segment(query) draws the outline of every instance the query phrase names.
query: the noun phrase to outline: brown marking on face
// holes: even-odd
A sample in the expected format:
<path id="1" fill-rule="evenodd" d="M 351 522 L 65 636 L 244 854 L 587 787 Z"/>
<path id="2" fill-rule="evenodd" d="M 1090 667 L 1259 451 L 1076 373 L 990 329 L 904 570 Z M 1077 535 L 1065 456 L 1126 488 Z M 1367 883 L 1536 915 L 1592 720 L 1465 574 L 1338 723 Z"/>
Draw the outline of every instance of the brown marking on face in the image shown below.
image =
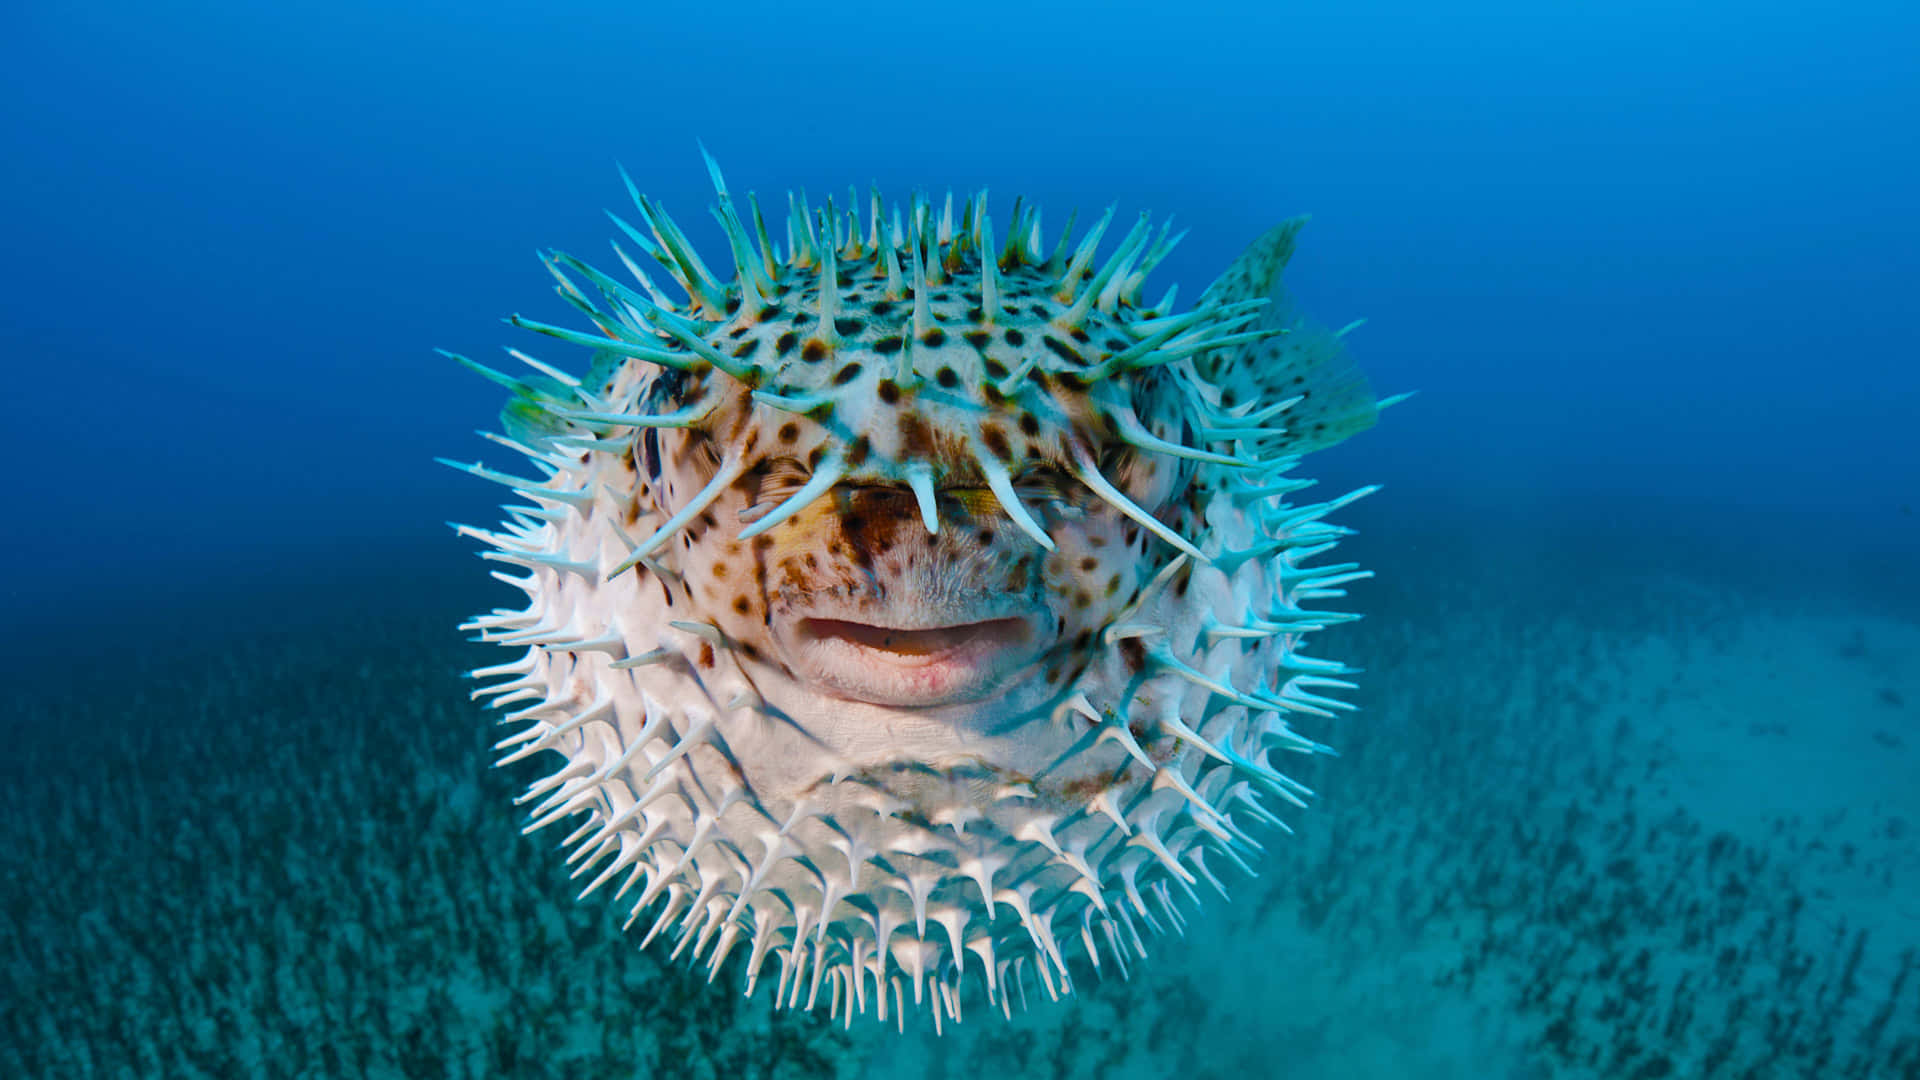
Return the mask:
<path id="1" fill-rule="evenodd" d="M 994 457 L 1002 461 L 1008 460 L 1011 456 L 1011 448 L 1004 428 L 996 423 L 989 422 L 981 425 L 980 436 L 983 444 Z"/>
<path id="2" fill-rule="evenodd" d="M 780 576 L 780 585 L 784 590 L 799 591 L 806 589 L 809 579 L 800 559 L 789 557 L 781 560 L 779 564 Z"/>
<path id="3" fill-rule="evenodd" d="M 896 424 L 900 442 L 900 450 L 903 456 L 919 460 L 928 460 L 934 456 L 935 435 L 933 430 L 920 415 L 910 412 L 900 412 L 897 417 Z"/>

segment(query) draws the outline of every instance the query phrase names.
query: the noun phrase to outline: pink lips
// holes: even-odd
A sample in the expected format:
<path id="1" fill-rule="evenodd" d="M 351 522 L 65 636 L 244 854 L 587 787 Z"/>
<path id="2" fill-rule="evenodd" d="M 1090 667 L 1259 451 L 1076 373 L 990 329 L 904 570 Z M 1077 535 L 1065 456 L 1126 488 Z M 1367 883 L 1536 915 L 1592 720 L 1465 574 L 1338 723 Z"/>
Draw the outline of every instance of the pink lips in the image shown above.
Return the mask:
<path id="1" fill-rule="evenodd" d="M 1032 660 L 1041 646 L 1030 620 L 1022 617 L 1004 617 L 939 626 L 893 627 L 836 618 L 804 617 L 795 621 L 787 644 L 803 676 L 846 697 L 881 704 L 915 706 L 948 704 L 985 696 L 1004 684 L 1007 677 Z"/>

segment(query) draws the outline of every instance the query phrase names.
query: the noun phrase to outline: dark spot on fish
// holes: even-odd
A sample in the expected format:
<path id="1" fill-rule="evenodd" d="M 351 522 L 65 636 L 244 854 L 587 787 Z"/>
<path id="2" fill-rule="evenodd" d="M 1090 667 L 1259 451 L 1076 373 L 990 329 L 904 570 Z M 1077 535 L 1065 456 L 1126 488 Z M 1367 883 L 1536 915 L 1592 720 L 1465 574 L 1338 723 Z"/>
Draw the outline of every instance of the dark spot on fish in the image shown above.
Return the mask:
<path id="1" fill-rule="evenodd" d="M 1005 431 L 998 424 L 988 423 L 981 426 L 980 433 L 983 444 L 997 458 L 1005 462 L 1011 455 L 1011 449 Z"/>
<path id="2" fill-rule="evenodd" d="M 641 441 L 641 447 L 646 475 L 653 481 L 658 481 L 661 475 L 662 466 L 660 454 L 658 429 L 649 427 L 644 431 Z"/>
<path id="3" fill-rule="evenodd" d="M 901 441 L 901 451 L 904 456 L 912 458 L 928 458 L 932 456 L 934 445 L 934 438 L 932 430 L 925 420 L 916 414 L 908 412 L 903 412 L 898 415 L 897 428 Z"/>

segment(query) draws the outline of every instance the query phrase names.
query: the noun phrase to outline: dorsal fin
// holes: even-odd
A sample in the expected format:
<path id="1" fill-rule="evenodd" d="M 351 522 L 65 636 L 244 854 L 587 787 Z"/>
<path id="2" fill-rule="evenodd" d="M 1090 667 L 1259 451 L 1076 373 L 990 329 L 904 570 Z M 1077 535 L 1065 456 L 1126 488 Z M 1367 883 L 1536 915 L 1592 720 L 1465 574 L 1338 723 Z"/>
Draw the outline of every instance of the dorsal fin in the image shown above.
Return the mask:
<path id="1" fill-rule="evenodd" d="M 1303 399 L 1274 420 L 1287 430 L 1275 440 L 1261 440 L 1268 453 L 1301 454 L 1332 445 L 1373 425 L 1379 408 L 1368 383 L 1345 350 L 1341 338 L 1346 331 L 1332 332 L 1299 316 L 1281 284 L 1281 276 L 1294 250 L 1297 235 L 1309 218 L 1303 215 L 1280 223 L 1255 240 L 1206 291 L 1201 302 L 1222 304 L 1265 297 L 1271 299 L 1256 329 L 1286 328 L 1287 334 L 1210 353 L 1195 362 L 1201 375 L 1225 390 L 1232 390 L 1237 401 L 1269 403 L 1298 396 Z"/>
<path id="2" fill-rule="evenodd" d="M 1300 215 L 1277 224 L 1251 243 L 1203 294 L 1201 305 L 1211 302 L 1228 303 L 1273 296 L 1279 288 L 1281 276 L 1294 251 L 1298 233 L 1310 219 L 1307 215 Z"/>

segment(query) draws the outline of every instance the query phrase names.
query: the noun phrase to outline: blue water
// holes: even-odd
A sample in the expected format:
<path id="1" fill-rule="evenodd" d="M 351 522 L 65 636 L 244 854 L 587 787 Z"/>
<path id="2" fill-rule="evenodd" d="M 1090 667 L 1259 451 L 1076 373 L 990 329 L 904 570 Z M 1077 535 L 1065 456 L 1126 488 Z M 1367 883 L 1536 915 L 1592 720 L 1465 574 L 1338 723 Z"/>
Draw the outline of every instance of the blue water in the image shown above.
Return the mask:
<path id="1" fill-rule="evenodd" d="M 1421 5 L 730 5 L 361 3 L 295 4 L 12 4 L 0 18 L 0 351 L 5 367 L 2 629 L 14 685 L 31 698 L 56 671 L 61 704 L 24 708 L 0 729 L 30 743 L 86 718 L 91 739 L 177 721 L 142 720 L 149 681 L 245 678 L 220 666 L 244 647 L 351 656 L 355 665 L 442 647 L 458 614 L 498 600 L 446 521 L 490 521 L 495 492 L 432 464 L 433 456 L 475 457 L 500 395 L 434 353 L 436 346 L 484 358 L 509 343 L 576 367 L 579 360 L 500 323 L 508 313 L 563 318 L 533 251 L 550 246 L 602 260 L 622 164 L 724 264 L 698 141 L 742 191 L 986 188 L 1044 204 L 1051 236 L 1071 206 L 1171 213 L 1192 234 L 1156 274 L 1191 299 L 1249 238 L 1284 216 L 1313 213 L 1288 279 L 1306 308 L 1334 325 L 1365 316 L 1352 348 L 1380 392 L 1420 391 L 1371 432 L 1314 460 L 1327 489 L 1386 484 L 1345 520 L 1362 528 L 1356 555 L 1398 582 L 1377 603 L 1444 635 L 1443 602 L 1512 607 L 1525 626 L 1671 573 L 1775 611 L 1920 622 L 1920 138 L 1920 10 L 1910 5 L 1476 5 L 1465 15 Z M 1859 749 L 1920 777 L 1920 661 L 1889 645 L 1875 673 L 1890 739 Z M 463 723 L 450 646 L 411 686 L 445 690 L 448 722 Z M 372 623 L 424 628 L 418 644 L 362 655 Z M 50 738 L 33 765 L 58 770 L 85 747 Z M 1920 936 L 1910 921 L 1875 926 L 1890 955 Z M 565 900 L 538 858 L 525 889 Z M 47 1039 L 21 1012 L 0 1038 Z M 1470 644 L 1449 669 L 1476 683 Z M 290 705 L 270 723 L 310 724 Z M 386 723 L 418 723 L 417 700 Z M 82 1001 L 90 975 L 60 983 Z"/>

